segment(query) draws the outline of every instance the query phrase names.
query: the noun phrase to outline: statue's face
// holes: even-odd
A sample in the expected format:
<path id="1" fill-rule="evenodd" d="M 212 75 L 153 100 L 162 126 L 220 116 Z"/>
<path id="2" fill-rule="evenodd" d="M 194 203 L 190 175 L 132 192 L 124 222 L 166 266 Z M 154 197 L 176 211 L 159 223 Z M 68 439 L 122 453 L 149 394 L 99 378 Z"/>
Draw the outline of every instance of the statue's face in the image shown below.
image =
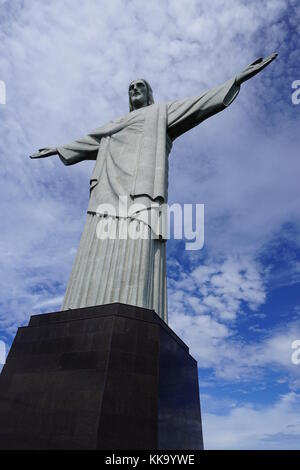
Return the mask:
<path id="1" fill-rule="evenodd" d="M 141 80 L 135 80 L 130 84 L 129 89 L 129 95 L 133 108 L 136 109 L 147 106 L 148 102 L 148 92 L 146 84 Z"/>

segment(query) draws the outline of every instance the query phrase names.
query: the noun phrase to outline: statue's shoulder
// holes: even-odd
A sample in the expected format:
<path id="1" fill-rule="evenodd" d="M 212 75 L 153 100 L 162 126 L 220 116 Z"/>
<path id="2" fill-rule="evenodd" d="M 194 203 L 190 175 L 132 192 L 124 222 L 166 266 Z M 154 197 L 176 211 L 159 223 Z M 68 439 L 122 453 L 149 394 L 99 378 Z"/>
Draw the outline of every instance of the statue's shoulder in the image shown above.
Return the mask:
<path id="1" fill-rule="evenodd" d="M 167 109 L 167 103 L 154 103 L 146 107 L 131 111 L 117 118 L 110 121 L 109 125 L 129 124 L 133 122 L 138 121 L 141 119 L 145 119 L 145 116 L 150 114 L 159 112 L 164 111 Z"/>

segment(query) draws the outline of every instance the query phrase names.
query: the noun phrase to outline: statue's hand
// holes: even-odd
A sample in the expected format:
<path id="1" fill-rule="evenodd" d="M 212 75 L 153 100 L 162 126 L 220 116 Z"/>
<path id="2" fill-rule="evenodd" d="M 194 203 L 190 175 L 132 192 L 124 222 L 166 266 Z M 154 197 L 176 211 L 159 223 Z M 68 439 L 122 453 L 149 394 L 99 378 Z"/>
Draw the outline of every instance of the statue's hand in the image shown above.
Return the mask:
<path id="1" fill-rule="evenodd" d="M 30 156 L 31 159 L 43 158 L 58 154 L 57 153 L 57 149 L 55 148 L 42 148 L 44 149 L 39 149 L 39 152 L 35 153 L 31 155 Z"/>
<path id="2" fill-rule="evenodd" d="M 241 85 L 242 83 L 251 78 L 261 71 L 262 70 L 268 65 L 276 58 L 278 54 L 274 53 L 264 59 L 260 58 L 256 60 L 252 63 L 244 70 L 239 74 L 237 75 L 236 80 L 237 84 Z"/>

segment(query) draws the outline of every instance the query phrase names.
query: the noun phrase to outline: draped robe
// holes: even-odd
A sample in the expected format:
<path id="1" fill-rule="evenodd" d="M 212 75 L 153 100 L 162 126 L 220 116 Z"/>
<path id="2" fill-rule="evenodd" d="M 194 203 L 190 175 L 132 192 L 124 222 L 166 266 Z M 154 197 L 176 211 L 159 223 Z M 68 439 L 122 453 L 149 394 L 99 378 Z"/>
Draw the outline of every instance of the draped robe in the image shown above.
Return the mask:
<path id="1" fill-rule="evenodd" d="M 155 310 L 158 315 L 167 322 L 166 252 L 164 232 L 160 219 L 160 206 L 168 201 L 168 157 L 174 140 L 179 136 L 211 116 L 225 109 L 237 96 L 239 88 L 234 78 L 220 86 L 210 90 L 197 97 L 168 103 L 153 104 L 133 111 L 96 129 L 86 136 L 71 143 L 57 147 L 60 158 L 65 165 L 71 165 L 84 160 L 97 160 L 90 181 L 90 196 L 87 219 L 73 267 L 64 299 L 62 309 L 75 308 L 97 305 L 114 302 L 121 302 Z M 142 234 L 138 239 L 107 237 L 101 237 L 101 233 L 115 230 L 117 224 L 118 234 L 127 232 L 130 228 Z M 130 209 L 139 202 L 145 209 L 138 212 Z M 120 196 L 128 198 L 126 207 L 120 206 Z M 102 210 L 104 204 L 114 209 L 112 214 Z M 145 211 L 154 215 L 145 219 Z"/>

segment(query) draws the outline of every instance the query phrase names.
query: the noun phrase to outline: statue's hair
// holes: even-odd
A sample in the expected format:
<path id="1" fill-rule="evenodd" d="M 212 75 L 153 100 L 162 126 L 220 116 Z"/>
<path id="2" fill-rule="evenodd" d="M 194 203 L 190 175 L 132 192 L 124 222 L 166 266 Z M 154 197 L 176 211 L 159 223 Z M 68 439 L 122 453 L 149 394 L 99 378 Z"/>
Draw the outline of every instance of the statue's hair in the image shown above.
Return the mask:
<path id="1" fill-rule="evenodd" d="M 148 98 L 147 101 L 147 105 L 155 104 L 154 103 L 153 92 L 151 87 L 149 83 L 144 79 L 140 78 L 140 79 L 133 80 L 129 85 L 128 89 L 134 81 L 139 80 L 143 81 L 146 86 L 147 90 L 147 94 Z M 129 107 L 130 111 L 134 110 L 130 97 L 130 94 L 129 96 Z"/>

